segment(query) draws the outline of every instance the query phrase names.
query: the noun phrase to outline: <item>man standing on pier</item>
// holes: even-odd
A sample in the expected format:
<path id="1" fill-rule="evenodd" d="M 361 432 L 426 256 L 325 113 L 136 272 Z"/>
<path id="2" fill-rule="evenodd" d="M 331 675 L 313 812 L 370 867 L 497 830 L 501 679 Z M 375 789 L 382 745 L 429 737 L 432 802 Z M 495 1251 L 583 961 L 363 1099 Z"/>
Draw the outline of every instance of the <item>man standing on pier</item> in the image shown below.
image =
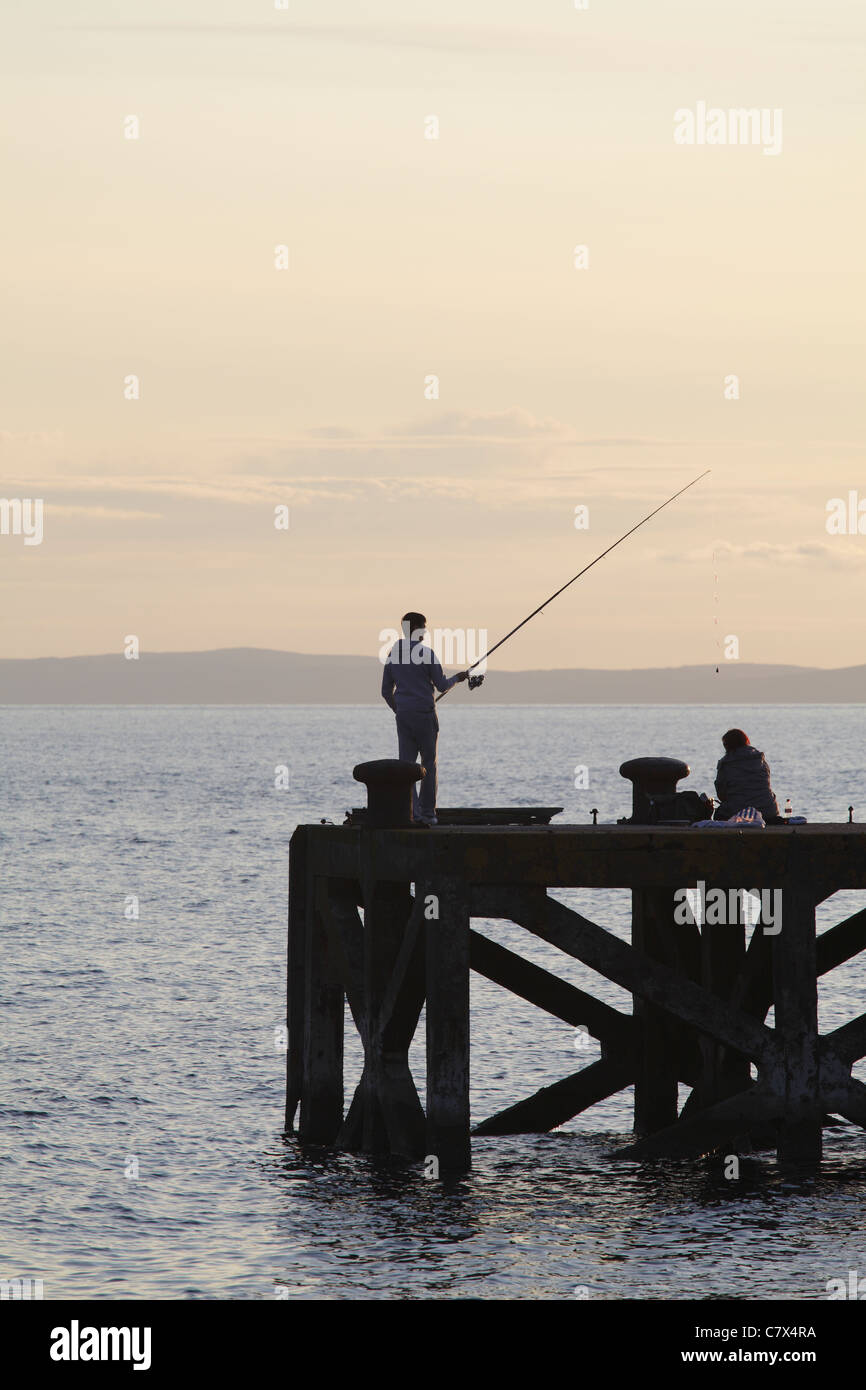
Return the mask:
<path id="1" fill-rule="evenodd" d="M 425 615 L 409 611 L 402 619 L 403 638 L 397 641 L 391 649 L 384 667 L 381 690 L 383 698 L 396 715 L 399 758 L 406 761 L 420 760 L 427 774 L 413 790 L 413 815 L 416 822 L 428 826 L 436 825 L 438 717 L 435 710 L 434 689 L 442 693 L 468 678 L 468 671 L 462 671 L 447 679 L 431 647 L 422 642 L 427 627 Z"/>

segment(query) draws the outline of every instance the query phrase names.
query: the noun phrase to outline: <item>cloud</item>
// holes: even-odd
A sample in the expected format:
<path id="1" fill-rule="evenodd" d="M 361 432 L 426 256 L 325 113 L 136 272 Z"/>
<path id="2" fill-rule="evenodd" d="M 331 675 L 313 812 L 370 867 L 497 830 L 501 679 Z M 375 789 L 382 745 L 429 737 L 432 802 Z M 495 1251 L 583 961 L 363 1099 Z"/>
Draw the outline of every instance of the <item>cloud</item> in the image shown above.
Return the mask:
<path id="1" fill-rule="evenodd" d="M 459 503 L 489 510 L 570 508 L 579 501 L 598 506 L 621 505 L 645 511 L 693 479 L 695 468 L 683 458 L 683 449 L 700 450 L 700 441 L 646 436 L 585 436 L 557 417 L 536 415 L 520 406 L 503 410 L 435 409 L 409 421 L 362 432 L 328 423 L 292 436 L 213 436 L 206 440 L 208 463 L 142 462 L 141 472 L 119 471 L 117 459 L 109 455 L 76 471 L 71 459 L 4 480 L 7 490 L 42 495 L 51 506 L 73 508 L 84 498 L 93 517 L 157 519 L 151 504 L 157 500 L 174 511 L 183 504 L 254 508 L 284 503 L 299 507 L 336 503 L 356 504 L 423 500 Z M 739 490 L 721 467 L 713 477 L 683 500 L 702 506 L 708 492 L 717 494 Z"/>
<path id="2" fill-rule="evenodd" d="M 64 439 L 63 432 L 59 430 L 49 431 L 26 431 L 20 432 L 5 430 L 0 430 L 0 446 L 6 447 L 10 446 L 21 447 L 38 446 L 57 447 L 62 446 Z"/>
<path id="3" fill-rule="evenodd" d="M 489 482 L 442 475 L 412 477 L 381 475 L 357 476 L 288 476 L 244 474 L 204 478 L 168 476 L 65 476 L 7 479 L 7 495 L 39 495 L 45 499 L 46 509 L 117 518 L 156 518 L 162 514 L 141 510 L 120 510 L 104 505 L 83 505 L 50 500 L 52 491 L 63 495 L 92 494 L 117 494 L 128 498 L 157 497 L 180 503 L 211 503 L 249 507 L 287 503 L 304 506 L 318 501 L 356 502 L 365 497 L 388 499 L 433 497 L 482 503 L 487 506 L 508 501 L 524 501 L 539 495 L 538 480 L 521 478 L 496 481 L 495 487 Z"/>
<path id="4" fill-rule="evenodd" d="M 678 59 L 687 71 L 705 46 L 701 38 L 684 35 L 676 40 L 666 33 L 596 34 L 588 31 L 582 15 L 571 13 L 556 28 L 524 27 L 490 24 L 409 23 L 393 20 L 365 24 L 347 23 L 341 19 L 331 24 L 297 22 L 285 14 L 272 14 L 268 23 L 160 21 L 124 24 L 81 22 L 54 26 L 55 32 L 73 31 L 96 34 L 163 35 L 187 34 L 195 38 L 216 37 L 296 41 L 476 56 L 505 53 L 524 61 L 529 55 L 547 57 L 566 67 L 580 62 L 584 70 L 597 71 L 602 61 L 610 68 L 645 70 L 648 50 L 655 49 L 670 62 Z M 830 15 L 825 30 L 818 27 L 821 18 L 813 16 L 811 31 L 807 31 L 799 19 L 788 36 L 780 35 L 778 24 L 770 18 L 762 32 L 760 14 L 749 30 L 752 47 L 778 53 L 780 42 L 795 49 L 814 42 L 848 47 L 865 42 L 861 30 L 848 24 L 838 25 Z M 734 32 L 727 43 L 717 41 L 713 51 L 724 60 L 740 52 Z"/>
<path id="5" fill-rule="evenodd" d="M 492 52 L 510 52 L 522 57 L 532 53 L 560 58 L 564 45 L 586 46 L 586 39 L 577 27 L 573 32 L 490 26 L 436 25 L 409 24 L 393 21 L 363 25 L 340 22 L 332 25 L 301 23 L 280 17 L 267 24 L 161 22 L 125 24 L 74 24 L 57 26 L 58 30 L 104 34 L 187 34 L 197 37 L 242 37 L 289 41 L 296 40 L 345 45 L 358 45 L 448 53 L 485 54 Z"/>
<path id="6" fill-rule="evenodd" d="M 654 558 L 667 563 L 688 563 L 703 562 L 711 565 L 715 554 L 716 561 L 727 564 L 740 561 L 776 567 L 818 562 L 824 565 L 857 566 L 866 564 L 866 545 L 857 549 L 838 543 L 846 538 L 836 538 L 837 543 L 823 542 L 793 542 L 785 544 L 757 541 L 741 544 L 719 541 L 705 547 L 677 552 L 654 552 Z"/>
<path id="7" fill-rule="evenodd" d="M 494 439 L 508 442 L 512 440 L 566 435 L 569 431 L 563 423 L 551 417 L 540 419 L 520 407 L 501 412 L 487 413 L 467 411 L 440 412 L 387 432 L 385 437 L 394 436 L 404 439 L 432 437 L 440 440 L 443 436 L 456 439 L 483 439 L 486 443 Z"/>
<path id="8" fill-rule="evenodd" d="M 652 480 L 646 470 L 646 454 L 675 451 L 695 442 L 638 436 L 587 437 L 559 419 L 516 407 L 499 411 L 435 410 L 411 421 L 363 433 L 327 424 L 294 436 L 208 438 L 208 465 L 160 468 L 144 461 L 141 472 L 119 471 L 115 457 L 107 456 L 77 472 L 70 461 L 5 480 L 5 488 L 41 495 L 54 507 L 77 505 L 84 494 L 89 511 L 98 517 L 100 506 L 121 518 L 110 498 L 119 498 L 143 518 L 154 518 L 149 501 L 246 507 L 272 506 L 279 502 L 301 507 L 323 502 L 355 503 L 422 499 L 457 502 L 497 510 L 571 505 L 590 493 L 601 502 L 656 500 L 687 482 L 681 458 L 653 459 Z M 610 449 L 625 451 L 627 461 L 611 461 Z M 568 457 L 571 449 L 579 451 L 579 460 Z"/>
<path id="9" fill-rule="evenodd" d="M 150 511 L 123 509 L 96 505 L 92 506 L 50 502 L 46 502 L 46 511 L 52 516 L 58 513 L 65 515 L 83 516 L 95 520 L 123 521 L 130 520 L 159 520 L 163 519 L 163 513 Z"/>
<path id="10" fill-rule="evenodd" d="M 542 508 L 557 504 L 571 506 L 575 499 L 575 476 L 547 476 L 539 470 L 477 477 L 467 476 L 459 470 L 453 473 L 437 472 L 418 474 L 295 474 L 239 473 L 206 477 L 163 475 L 97 475 L 7 478 L 7 495 L 43 496 L 47 509 L 117 519 L 130 518 L 153 519 L 160 515 L 139 505 L 150 499 L 159 499 L 174 510 L 183 505 L 206 504 L 251 508 L 285 503 L 297 507 L 336 502 L 356 504 L 422 500 L 461 503 L 499 511 L 510 508 Z M 619 492 L 605 485 L 606 501 L 618 496 L 636 497 L 636 490 L 633 482 Z M 70 499 L 98 494 L 101 502 L 85 505 Z M 128 507 L 122 511 L 115 508 L 106 499 L 122 496 Z M 585 489 L 586 474 L 580 475 Z"/>
<path id="11" fill-rule="evenodd" d="M 357 438 L 357 432 L 349 429 L 333 426 L 322 426 L 311 430 L 310 433 L 314 438 L 320 438 L 331 441 L 338 440 L 352 440 Z"/>
<path id="12" fill-rule="evenodd" d="M 587 436 L 578 434 L 573 427 L 553 417 L 538 417 L 524 409 L 516 407 L 501 412 L 459 411 L 436 412 L 412 421 L 366 433 L 321 426 L 301 435 L 283 436 L 215 436 L 209 442 L 238 447 L 278 447 L 283 449 L 335 451 L 401 450 L 405 447 L 439 449 L 443 443 L 464 442 L 469 445 L 492 444 L 510 445 L 535 442 L 559 446 L 589 449 L 597 447 L 662 448 L 701 447 L 719 442 L 642 436 Z"/>

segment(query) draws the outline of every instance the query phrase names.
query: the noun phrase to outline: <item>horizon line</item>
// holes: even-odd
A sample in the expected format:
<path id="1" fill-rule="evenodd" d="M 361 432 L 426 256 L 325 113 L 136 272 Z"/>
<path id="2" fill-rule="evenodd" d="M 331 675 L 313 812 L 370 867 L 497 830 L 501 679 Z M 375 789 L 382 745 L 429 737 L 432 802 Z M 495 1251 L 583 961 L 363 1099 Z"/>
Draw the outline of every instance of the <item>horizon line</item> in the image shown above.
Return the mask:
<path id="1" fill-rule="evenodd" d="M 378 666 L 382 664 L 379 658 L 369 653 L 341 652 L 308 652 L 290 649 L 250 646 L 228 646 L 199 649 L 191 648 L 145 651 L 140 653 L 136 660 L 152 657 L 191 657 L 237 653 L 258 653 L 271 655 L 303 657 L 321 661 L 340 660 L 375 661 Z M 601 673 L 605 674 L 635 671 L 669 671 L 721 667 L 722 661 L 711 658 L 705 661 L 688 661 L 675 665 L 611 667 L 574 667 L 568 666 L 511 668 L 496 666 L 496 675 L 517 675 L 562 673 L 581 674 Z M 858 669 L 866 664 L 866 660 L 845 666 L 831 666 L 805 665 L 795 662 L 738 661 L 724 663 L 726 670 L 735 667 L 742 669 L 758 668 L 768 671 L 783 669 L 810 672 L 840 673 Z M 49 655 L 21 657 L 0 656 L 0 664 L 48 661 L 73 661 L 115 659 L 127 660 L 122 649 L 114 652 L 86 652 L 61 656 Z"/>

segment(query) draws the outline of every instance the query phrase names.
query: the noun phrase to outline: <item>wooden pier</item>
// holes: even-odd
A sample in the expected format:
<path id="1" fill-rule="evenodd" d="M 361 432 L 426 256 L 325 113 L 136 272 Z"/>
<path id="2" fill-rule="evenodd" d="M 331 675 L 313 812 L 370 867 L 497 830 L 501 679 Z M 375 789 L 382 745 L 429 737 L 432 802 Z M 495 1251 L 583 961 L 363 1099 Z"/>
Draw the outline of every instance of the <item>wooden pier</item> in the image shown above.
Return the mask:
<path id="1" fill-rule="evenodd" d="M 866 1127 L 866 1086 L 852 1077 L 851 1068 L 866 1052 L 866 1012 L 821 1036 L 817 1022 L 817 979 L 866 948 L 866 909 L 815 936 L 815 907 L 840 889 L 866 889 L 866 825 L 814 825 L 739 831 L 614 825 L 443 826 L 430 830 L 307 825 L 295 830 L 290 849 L 287 1021 L 288 1029 L 286 1128 L 306 1142 L 418 1160 L 435 1155 L 443 1172 L 470 1167 L 470 973 L 472 969 L 574 1027 L 583 1026 L 602 1045 L 600 1059 L 477 1124 L 476 1135 L 547 1132 L 623 1088 L 634 1086 L 634 1142 L 615 1153 L 632 1158 L 685 1157 L 774 1146 L 781 1161 L 815 1163 L 821 1157 L 822 1125 L 833 1115 Z M 473 926 L 473 919 L 507 919 L 632 993 L 633 1013 L 618 1010 L 488 938 Z M 782 890 L 781 930 L 678 921 L 673 893 L 701 881 L 714 888 Z M 549 888 L 631 889 L 632 944 L 550 897 Z M 348 1003 L 366 1053 L 362 1079 L 346 1110 L 343 1077 L 344 999 Z M 409 1069 L 408 1051 L 426 1000 L 427 1104 L 422 1104 Z M 681 1112 L 677 1103 L 680 1082 L 692 1090 Z M 776 1026 L 765 1023 L 773 1006 Z"/>

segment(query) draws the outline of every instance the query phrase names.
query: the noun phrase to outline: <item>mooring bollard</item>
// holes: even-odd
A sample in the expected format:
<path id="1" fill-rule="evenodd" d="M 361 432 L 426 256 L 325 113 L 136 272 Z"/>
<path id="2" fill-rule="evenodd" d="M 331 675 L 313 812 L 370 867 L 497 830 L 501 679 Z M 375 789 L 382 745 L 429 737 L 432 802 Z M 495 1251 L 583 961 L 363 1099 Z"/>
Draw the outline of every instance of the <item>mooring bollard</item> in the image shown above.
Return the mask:
<path id="1" fill-rule="evenodd" d="M 371 828 L 403 828 L 413 825 L 413 809 L 412 790 L 415 782 L 426 776 L 426 771 L 420 764 L 396 759 L 381 759 L 367 762 L 354 766 L 353 778 L 367 786 L 368 810 L 365 824 Z"/>
<path id="2" fill-rule="evenodd" d="M 673 796 L 676 792 L 677 782 L 691 773 L 689 765 L 679 760 L 666 757 L 640 757 L 623 762 L 619 770 L 621 775 L 632 782 L 633 787 L 632 824 L 651 824 L 651 801 L 658 797 Z"/>

